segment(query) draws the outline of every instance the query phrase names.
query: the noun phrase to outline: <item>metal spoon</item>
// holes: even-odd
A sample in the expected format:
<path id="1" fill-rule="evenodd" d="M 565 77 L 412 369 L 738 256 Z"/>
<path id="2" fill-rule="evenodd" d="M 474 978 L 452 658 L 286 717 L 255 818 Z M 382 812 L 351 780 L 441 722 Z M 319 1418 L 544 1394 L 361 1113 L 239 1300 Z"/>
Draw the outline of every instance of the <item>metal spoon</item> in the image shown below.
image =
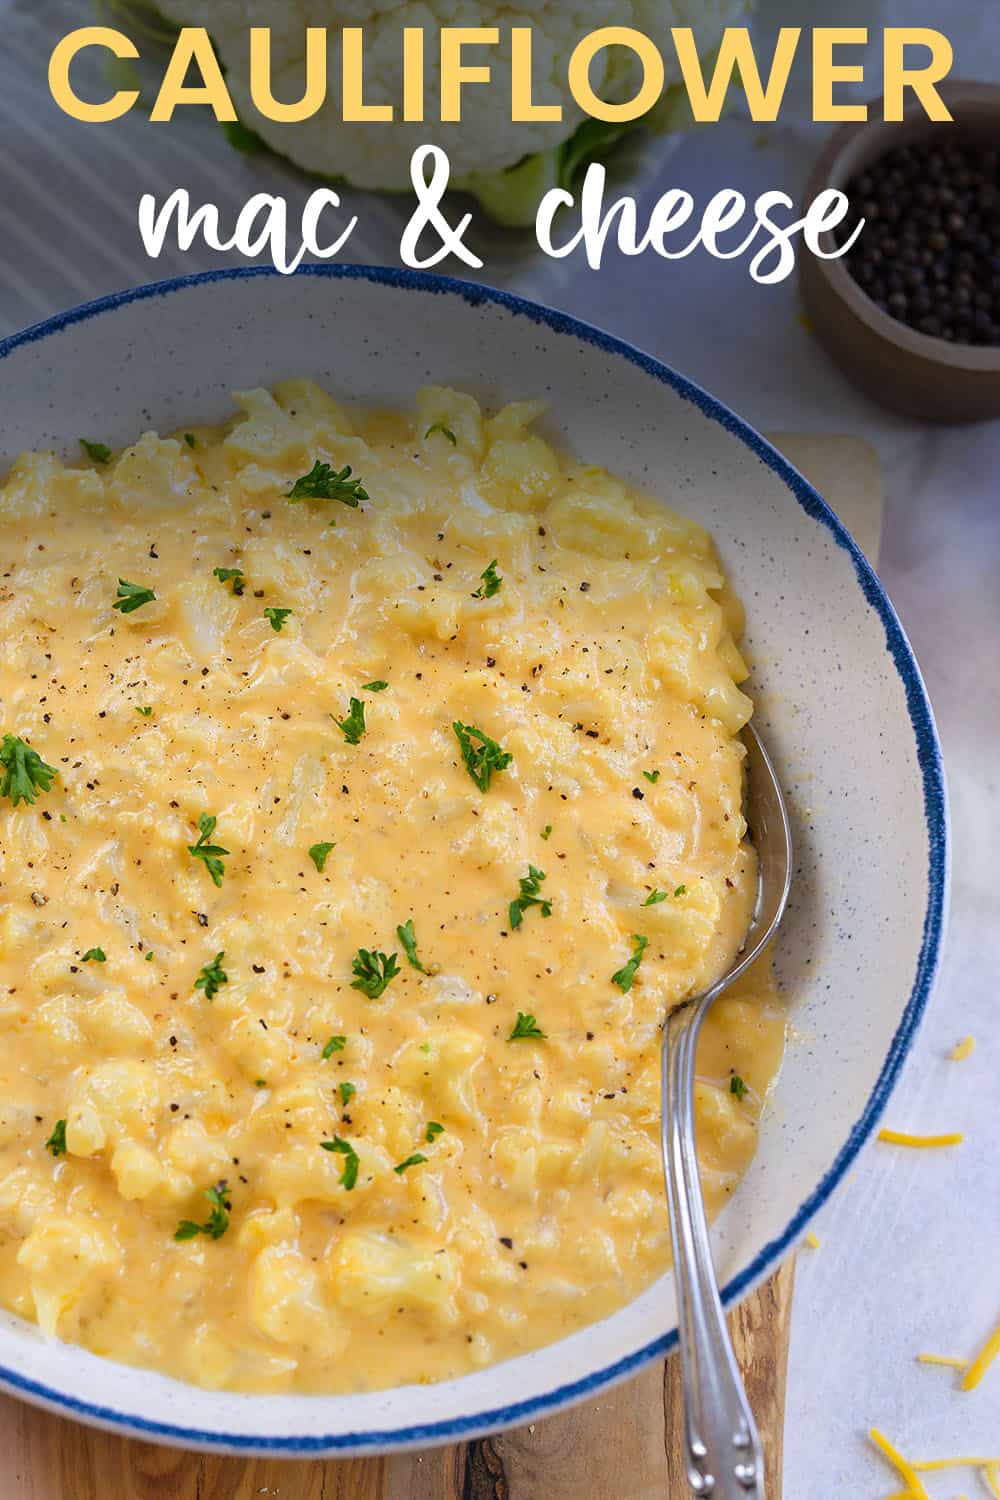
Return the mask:
<path id="1" fill-rule="evenodd" d="M 664 1028 L 662 1050 L 662 1138 L 678 1305 L 679 1347 L 684 1394 L 688 1476 L 693 1495 L 720 1500 L 765 1500 L 762 1450 L 756 1425 L 740 1378 L 719 1297 L 698 1170 L 693 1107 L 696 1045 L 701 1025 L 711 1005 L 760 955 L 775 933 L 785 909 L 791 880 L 791 836 L 786 806 L 769 757 L 755 731 L 747 725 L 743 733 L 747 751 L 746 817 L 758 857 L 758 891 L 754 914 L 744 946 L 728 972 L 707 991 L 671 1014 Z"/>

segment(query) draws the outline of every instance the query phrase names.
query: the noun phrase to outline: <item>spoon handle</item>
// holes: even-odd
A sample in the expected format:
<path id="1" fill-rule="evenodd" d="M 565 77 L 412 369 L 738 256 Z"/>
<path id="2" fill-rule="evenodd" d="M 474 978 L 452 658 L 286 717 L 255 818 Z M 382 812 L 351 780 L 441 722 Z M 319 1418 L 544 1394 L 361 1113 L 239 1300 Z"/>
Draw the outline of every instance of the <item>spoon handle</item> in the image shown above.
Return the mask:
<path id="1" fill-rule="evenodd" d="M 765 1500 L 762 1451 L 757 1429 L 741 1380 L 719 1298 L 696 1157 L 694 1118 L 695 1048 L 703 1017 L 714 995 L 671 1015 L 664 1028 L 662 1051 L 662 1136 L 678 1307 L 679 1349 L 684 1395 L 688 1477 L 693 1495 L 714 1500 Z"/>

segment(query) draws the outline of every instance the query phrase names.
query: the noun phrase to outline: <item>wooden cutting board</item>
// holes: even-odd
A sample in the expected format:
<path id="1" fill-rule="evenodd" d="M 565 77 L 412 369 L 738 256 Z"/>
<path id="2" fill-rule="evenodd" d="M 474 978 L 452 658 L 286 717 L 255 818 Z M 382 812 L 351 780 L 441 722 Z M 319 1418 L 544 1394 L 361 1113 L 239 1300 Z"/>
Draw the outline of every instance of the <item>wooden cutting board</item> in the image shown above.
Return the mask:
<path id="1" fill-rule="evenodd" d="M 566 1413 L 485 1440 L 403 1456 L 322 1462 L 235 1459 L 186 1453 L 127 1440 L 72 1423 L 6 1397 L 0 1399 L 0 1500 L 569 1500 L 689 1500 L 683 1455 L 682 1405 L 677 1361 L 672 1359 L 649 1366 L 635 1378 Z M 763 1438 L 769 1500 L 781 1500 L 785 1384 L 794 1272 L 794 1256 L 731 1314 L 730 1322 L 737 1354 Z M 772 440 L 830 501 L 870 558 L 876 559 L 881 528 L 882 480 L 877 456 L 867 444 L 853 437 L 774 434 Z"/>

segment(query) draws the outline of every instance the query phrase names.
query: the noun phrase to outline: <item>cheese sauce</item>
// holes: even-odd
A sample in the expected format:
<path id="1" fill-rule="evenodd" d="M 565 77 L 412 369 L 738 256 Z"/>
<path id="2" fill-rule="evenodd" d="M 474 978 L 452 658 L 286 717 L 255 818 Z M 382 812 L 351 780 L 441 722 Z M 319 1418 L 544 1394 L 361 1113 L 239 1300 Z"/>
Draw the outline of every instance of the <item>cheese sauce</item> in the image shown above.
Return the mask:
<path id="1" fill-rule="evenodd" d="M 547 1343 L 622 1306 L 667 1267 L 670 1249 L 659 1149 L 659 1028 L 666 1012 L 725 968 L 747 929 L 757 874 L 742 815 L 741 614 L 705 532 L 601 471 L 570 462 L 530 429 L 540 407 L 515 404 L 487 421 L 470 396 L 430 387 L 409 414 L 352 414 L 306 381 L 240 395 L 237 419 L 69 466 L 44 452 L 19 459 L 0 494 L 0 728 L 11 785 L 0 803 L 0 1303 L 60 1338 L 203 1385 L 262 1391 L 343 1391 L 450 1377 Z M 762 1104 L 781 1057 L 785 1022 L 760 971 L 711 1012 L 699 1057 L 699 1149 L 710 1208 L 719 1207 L 751 1160 Z M 15 737 L 58 774 L 14 805 Z"/>

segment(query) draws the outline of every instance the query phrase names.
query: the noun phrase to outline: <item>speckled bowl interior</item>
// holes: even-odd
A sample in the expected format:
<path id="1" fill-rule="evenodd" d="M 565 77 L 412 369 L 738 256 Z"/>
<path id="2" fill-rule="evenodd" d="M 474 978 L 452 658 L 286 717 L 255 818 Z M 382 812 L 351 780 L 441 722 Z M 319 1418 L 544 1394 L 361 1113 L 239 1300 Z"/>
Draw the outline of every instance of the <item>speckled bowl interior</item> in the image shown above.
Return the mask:
<path id="1" fill-rule="evenodd" d="M 947 884 L 946 818 L 938 745 L 919 673 L 893 611 L 869 566 L 820 498 L 768 445 L 721 405 L 669 369 L 572 320 L 496 293 L 418 275 L 325 267 L 284 278 L 249 270 L 168 283 L 82 308 L 0 344 L 0 472 L 23 450 L 43 445 L 75 453 L 80 432 L 123 445 L 144 428 L 170 429 L 227 415 L 230 391 L 299 374 L 366 403 L 409 403 L 417 386 L 432 381 L 469 388 L 485 402 L 548 397 L 550 432 L 587 461 L 603 464 L 671 502 L 711 530 L 746 608 L 760 723 L 790 796 L 798 848 L 792 902 L 778 946 L 778 971 L 792 998 L 792 1038 L 755 1163 L 714 1229 L 719 1276 L 731 1301 L 774 1268 L 833 1190 L 878 1120 L 925 1006 L 938 955 Z M 203 1391 L 42 1338 L 34 1327 L 0 1313 L 0 1387 L 82 1418 L 171 1443 L 290 1454 L 374 1452 L 454 1439 L 538 1417 L 626 1375 L 676 1342 L 674 1292 L 668 1277 L 619 1313 L 548 1348 L 449 1383 L 338 1397 L 247 1396 Z"/>

